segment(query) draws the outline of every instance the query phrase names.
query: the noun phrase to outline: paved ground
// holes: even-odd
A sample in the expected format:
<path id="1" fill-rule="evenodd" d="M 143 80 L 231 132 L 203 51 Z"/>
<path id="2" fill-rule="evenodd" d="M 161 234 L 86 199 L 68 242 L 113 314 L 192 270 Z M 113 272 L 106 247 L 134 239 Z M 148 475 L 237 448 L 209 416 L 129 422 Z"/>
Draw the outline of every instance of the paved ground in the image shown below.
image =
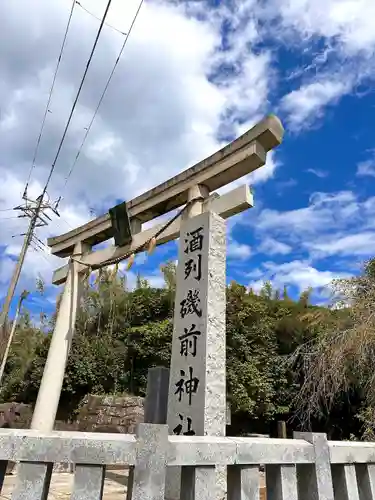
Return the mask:
<path id="1" fill-rule="evenodd" d="M 127 479 L 127 471 L 114 470 L 114 471 L 106 471 L 106 477 L 103 496 L 104 500 L 124 500 L 125 498 Z M 71 496 L 74 475 L 67 473 L 53 473 L 48 500 L 68 500 Z M 11 494 L 15 483 L 16 477 L 15 475 L 8 475 L 5 480 L 2 491 L 0 496 L 0 500 L 11 500 Z M 260 491 L 260 500 L 264 500 L 266 499 L 264 487 Z"/>

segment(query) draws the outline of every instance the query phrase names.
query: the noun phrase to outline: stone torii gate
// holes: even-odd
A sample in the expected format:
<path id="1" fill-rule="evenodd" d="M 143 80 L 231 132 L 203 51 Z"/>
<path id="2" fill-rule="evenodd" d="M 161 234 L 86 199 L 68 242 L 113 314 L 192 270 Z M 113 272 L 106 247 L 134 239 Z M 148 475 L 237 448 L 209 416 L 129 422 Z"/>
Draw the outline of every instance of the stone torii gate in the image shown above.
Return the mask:
<path id="1" fill-rule="evenodd" d="M 180 237 L 179 262 L 177 270 L 177 283 L 168 411 L 169 432 L 184 435 L 224 435 L 226 404 L 225 375 L 225 224 L 223 220 L 254 206 L 249 186 L 243 185 L 221 196 L 214 191 L 265 165 L 267 153 L 281 143 L 284 130 L 277 116 L 270 115 L 233 142 L 194 166 L 130 201 L 122 209 L 124 225 L 118 223 L 111 212 L 65 234 L 47 240 L 52 254 L 62 257 L 70 257 L 69 263 L 53 272 L 53 284 L 65 284 L 53 335 L 30 428 L 46 432 L 53 430 L 80 297 L 80 286 L 87 272 L 146 249 L 147 243 L 157 234 L 155 243 L 159 245 Z M 186 204 L 186 211 L 166 228 L 164 223 L 142 231 L 141 225 Z M 92 247 L 113 237 L 118 244 L 92 252 Z M 192 481 L 185 477 L 182 481 Z"/>

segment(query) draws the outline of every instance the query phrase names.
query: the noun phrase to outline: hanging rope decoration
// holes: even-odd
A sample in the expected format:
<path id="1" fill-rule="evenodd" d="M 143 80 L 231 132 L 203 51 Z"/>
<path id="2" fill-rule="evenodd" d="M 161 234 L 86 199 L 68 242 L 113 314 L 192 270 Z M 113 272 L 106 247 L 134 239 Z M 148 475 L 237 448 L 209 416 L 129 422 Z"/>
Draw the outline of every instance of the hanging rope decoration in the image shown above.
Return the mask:
<path id="1" fill-rule="evenodd" d="M 155 237 L 153 237 L 150 241 L 148 248 L 148 255 L 152 255 L 155 249 L 157 241 Z"/>
<path id="2" fill-rule="evenodd" d="M 114 264 L 117 265 L 121 262 L 128 259 L 127 270 L 130 270 L 135 260 L 135 254 L 145 250 L 146 250 L 150 256 L 153 252 L 157 244 L 157 238 L 176 220 L 195 202 L 203 200 L 203 197 L 198 197 L 189 201 L 183 208 L 146 242 L 142 244 L 138 247 L 130 252 L 120 257 L 109 259 L 99 264 L 91 265 L 81 261 L 74 258 L 74 253 L 71 257 L 71 260 L 82 265 L 86 266 L 88 269 L 88 277 L 92 271 Z"/>
<path id="3" fill-rule="evenodd" d="M 125 269 L 130 270 L 135 260 L 135 255 L 136 254 L 132 253 L 129 258 L 128 261 L 127 268 Z"/>
<path id="4" fill-rule="evenodd" d="M 116 264 L 113 269 L 111 274 L 111 278 L 109 279 L 113 280 L 115 279 L 118 273 L 119 266 L 120 265 Z"/>

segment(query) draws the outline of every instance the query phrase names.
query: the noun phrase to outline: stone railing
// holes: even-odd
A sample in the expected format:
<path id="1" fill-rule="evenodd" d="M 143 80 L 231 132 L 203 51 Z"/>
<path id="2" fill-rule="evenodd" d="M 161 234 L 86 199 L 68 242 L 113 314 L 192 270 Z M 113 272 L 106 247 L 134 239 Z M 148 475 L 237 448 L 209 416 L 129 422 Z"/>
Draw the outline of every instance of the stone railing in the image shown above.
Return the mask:
<path id="1" fill-rule="evenodd" d="M 328 442 L 324 434 L 297 434 L 295 439 L 244 438 L 222 437 L 180 437 L 167 435 L 167 426 L 154 424 L 139 424 L 136 435 L 107 434 L 57 431 L 46 434 L 29 430 L 4 429 L 0 431 L 1 485 L 5 476 L 7 461 L 20 461 L 16 484 L 12 496 L 13 500 L 27 499 L 44 500 L 47 496 L 54 462 L 73 463 L 75 467 L 72 500 L 101 499 L 106 465 L 129 465 L 132 473 L 132 500 L 164 500 L 166 466 L 182 466 L 181 500 L 202 500 L 217 499 L 216 476 L 215 466 L 227 466 L 227 500 L 254 500 L 259 498 L 260 465 L 265 465 L 267 499 L 279 500 L 375 500 L 375 443 Z"/>

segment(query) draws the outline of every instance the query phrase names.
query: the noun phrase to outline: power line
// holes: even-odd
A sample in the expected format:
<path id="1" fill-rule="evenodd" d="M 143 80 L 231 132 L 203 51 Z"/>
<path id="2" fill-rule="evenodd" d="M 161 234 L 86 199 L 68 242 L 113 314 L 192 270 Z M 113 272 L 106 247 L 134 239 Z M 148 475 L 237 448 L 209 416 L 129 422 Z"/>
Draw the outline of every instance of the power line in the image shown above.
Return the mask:
<path id="1" fill-rule="evenodd" d="M 36 248 L 34 248 L 34 251 L 40 255 L 50 266 L 51 264 L 51 260 L 50 260 L 45 256 L 47 255 L 51 255 L 46 252 L 40 249 Z"/>
<path id="2" fill-rule="evenodd" d="M 26 207 L 17 207 L 15 208 L 23 210 L 26 215 L 30 217 L 30 222 L 23 244 L 20 255 L 10 282 L 7 294 L 0 316 L 0 328 L 5 325 L 8 315 L 11 301 L 13 297 L 19 278 L 26 254 L 32 240 L 35 228 L 46 223 L 42 216 L 47 216 L 42 212 L 46 208 L 51 208 L 58 216 L 57 208 L 57 204 L 53 208 L 49 203 L 45 204 L 43 201 L 45 195 L 59 156 L 80 94 L 90 66 L 103 26 L 111 4 L 113 0 L 108 0 L 107 6 L 101 23 L 97 33 L 93 47 L 91 52 L 75 99 L 58 148 L 48 176 L 42 192 L 35 202 L 35 206 L 31 207 L 30 202 L 24 194 L 24 198 L 26 201 Z"/>
<path id="3" fill-rule="evenodd" d="M 100 17 L 99 17 L 94 14 L 80 3 L 78 0 L 76 0 L 76 4 L 79 6 L 87 13 L 97 20 L 101 21 Z M 126 36 L 126 33 L 116 28 L 108 23 L 105 23 L 105 25 L 116 31 L 121 34 L 125 36 Z"/>
<path id="4" fill-rule="evenodd" d="M 70 27 L 73 14 L 76 2 L 76 0 L 73 0 L 71 9 L 64 35 L 64 36 L 60 51 L 51 86 L 47 103 L 45 110 L 39 135 L 37 141 L 32 163 L 26 183 L 25 189 L 24 193 L 26 194 L 29 182 L 34 168 L 43 132 L 52 96 L 56 80 L 62 57 L 66 43 L 67 38 Z"/>
<path id="5" fill-rule="evenodd" d="M 116 69 L 129 38 L 140 11 L 143 4 L 144 0 L 141 0 L 138 7 L 129 29 L 114 65 L 105 86 L 102 94 L 99 101 L 89 125 L 86 129 L 86 132 L 83 139 L 76 156 L 65 180 L 65 183 L 63 187 L 63 191 L 64 191 L 71 175 L 79 158 L 87 138 L 98 112 L 109 86 Z"/>
<path id="6" fill-rule="evenodd" d="M 61 220 L 72 230 L 74 229 L 67 220 L 61 217 Z"/>
<path id="7" fill-rule="evenodd" d="M 69 127 L 82 89 L 97 45 L 100 35 L 104 25 L 105 20 L 107 16 L 112 0 L 108 0 L 108 2 L 100 25 L 95 39 L 93 47 L 91 52 L 78 90 L 67 122 L 61 139 L 58 147 L 57 152 L 51 167 L 50 172 L 45 185 L 42 196 L 44 195 L 48 186 L 53 173 L 65 139 Z"/>

